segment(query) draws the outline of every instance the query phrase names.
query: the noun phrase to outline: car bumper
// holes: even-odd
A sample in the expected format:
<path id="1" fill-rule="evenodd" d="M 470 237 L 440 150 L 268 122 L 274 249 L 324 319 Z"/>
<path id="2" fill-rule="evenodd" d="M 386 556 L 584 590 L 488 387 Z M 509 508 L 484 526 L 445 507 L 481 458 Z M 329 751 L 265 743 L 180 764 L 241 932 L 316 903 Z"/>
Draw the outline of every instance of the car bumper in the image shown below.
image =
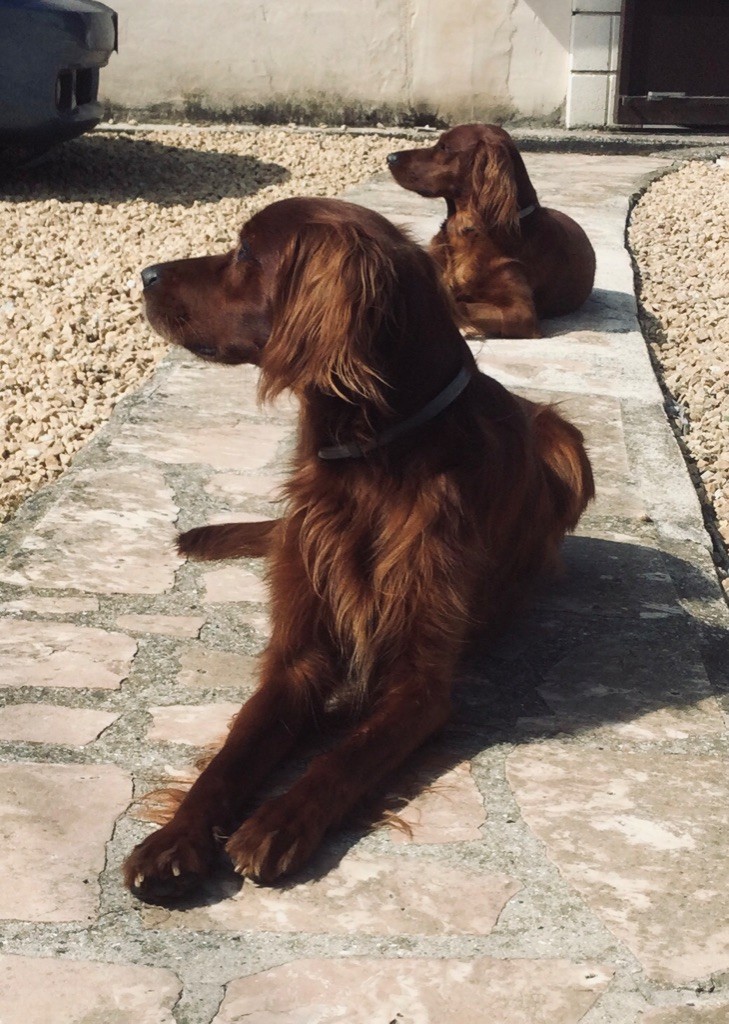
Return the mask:
<path id="1" fill-rule="evenodd" d="M 5 151 L 38 151 L 56 142 L 76 136 L 94 126 L 102 118 L 102 108 L 98 101 L 99 69 L 105 65 L 118 44 L 117 15 L 109 8 L 92 0 L 32 0 L 22 5 L 0 6 L 0 147 Z"/>

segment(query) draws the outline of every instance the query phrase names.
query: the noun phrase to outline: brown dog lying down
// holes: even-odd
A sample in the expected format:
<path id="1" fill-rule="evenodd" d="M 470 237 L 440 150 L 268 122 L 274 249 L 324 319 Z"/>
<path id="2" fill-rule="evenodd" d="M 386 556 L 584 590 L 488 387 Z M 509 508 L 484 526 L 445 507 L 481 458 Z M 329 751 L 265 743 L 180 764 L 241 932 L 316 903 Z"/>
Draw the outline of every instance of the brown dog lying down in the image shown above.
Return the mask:
<path id="1" fill-rule="evenodd" d="M 426 197 L 443 197 L 447 203 L 447 218 L 431 243 L 430 252 L 442 269 L 444 280 L 457 303 L 463 323 L 488 336 L 540 337 L 538 319 L 566 314 L 577 309 L 588 298 L 594 282 L 595 254 L 582 228 L 566 214 L 541 206 L 518 150 L 507 132 L 494 125 L 461 125 L 445 132 L 434 146 L 389 154 L 388 167 L 399 184 Z"/>
<path id="2" fill-rule="evenodd" d="M 470 630 L 494 628 L 522 602 L 528 582 L 555 563 L 564 533 L 574 528 L 594 489 L 581 434 L 552 409 L 517 398 L 477 369 L 429 256 L 380 215 L 341 201 L 291 198 L 269 206 L 246 223 L 232 253 L 148 268 L 143 275 L 148 318 L 161 334 L 212 361 L 260 363 L 260 395 L 267 400 L 289 388 L 300 402 L 298 441 L 286 489 L 287 515 L 276 523 L 210 526 L 182 535 L 182 549 L 202 558 L 267 552 L 273 637 L 262 658 L 260 685 L 235 718 L 227 740 L 181 802 L 172 820 L 136 847 L 124 866 L 128 886 L 149 901 L 177 896 L 196 884 L 212 869 L 219 835 L 238 873 L 268 883 L 299 869 L 354 805 L 447 720 L 455 665 Z M 350 707 L 355 723 L 288 789 L 243 817 L 263 781 L 303 735 L 341 706 Z"/>

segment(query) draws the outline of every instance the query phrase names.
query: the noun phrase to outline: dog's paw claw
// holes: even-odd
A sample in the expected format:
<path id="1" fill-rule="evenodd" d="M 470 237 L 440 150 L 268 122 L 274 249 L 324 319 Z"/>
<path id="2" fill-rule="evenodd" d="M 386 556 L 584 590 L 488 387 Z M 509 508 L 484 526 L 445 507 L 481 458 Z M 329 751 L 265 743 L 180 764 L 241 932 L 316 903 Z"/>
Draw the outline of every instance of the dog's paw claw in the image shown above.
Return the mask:
<path id="1" fill-rule="evenodd" d="M 319 845 L 324 833 L 324 826 L 315 822 L 311 816 L 306 818 L 290 813 L 284 797 L 265 804 L 234 833 L 224 847 L 237 874 L 264 884 L 270 884 L 300 869 Z"/>
<path id="2" fill-rule="evenodd" d="M 132 851 L 124 866 L 124 875 L 127 886 L 134 895 L 147 902 L 158 902 L 180 898 L 202 882 L 209 873 L 215 857 L 215 845 L 212 835 L 203 834 L 192 836 L 186 833 L 180 834 L 166 826 L 149 836 Z"/>

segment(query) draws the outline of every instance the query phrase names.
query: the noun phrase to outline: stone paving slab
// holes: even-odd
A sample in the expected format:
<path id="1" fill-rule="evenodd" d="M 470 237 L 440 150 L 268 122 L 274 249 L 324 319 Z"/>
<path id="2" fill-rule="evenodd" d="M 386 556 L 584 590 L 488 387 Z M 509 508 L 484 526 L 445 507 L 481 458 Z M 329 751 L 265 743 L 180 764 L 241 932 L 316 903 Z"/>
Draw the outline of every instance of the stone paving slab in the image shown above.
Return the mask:
<path id="1" fill-rule="evenodd" d="M 391 792 L 329 839 L 314 865 L 281 889 L 246 884 L 224 868 L 185 909 L 142 907 L 121 887 L 122 858 L 147 831 L 143 796 L 167 780 L 189 784 L 197 754 L 218 737 L 257 679 L 257 659 L 269 632 L 262 564 L 248 559 L 213 566 L 182 562 L 174 551 L 175 530 L 222 519 L 272 517 L 294 428 L 294 403 L 259 408 L 254 367 L 215 367 L 174 351 L 136 395 L 129 397 L 61 479 L 29 501 L 0 536 L 0 843 L 0 942 L 3 946 L 0 1020 L 196 1024 L 271 1021 L 433 1024 L 491 1021 L 505 1024 L 722 1024 L 729 1019 L 726 838 L 729 617 L 715 577 L 698 503 L 668 424 L 637 322 L 630 261 L 622 246 L 628 199 L 646 177 L 669 167 L 665 158 L 527 154 L 542 200 L 577 214 L 594 240 L 598 254 L 597 290 L 580 312 L 545 324 L 543 340 L 472 342 L 480 366 L 527 397 L 558 402 L 589 438 L 599 497 L 564 550 L 565 573 L 494 646 L 473 645 L 459 673 L 453 721 L 391 784 Z M 390 215 L 425 241 L 439 225 L 444 210 L 380 177 L 347 196 Z M 48 991 L 61 993 L 49 1011 Z"/>
<path id="2" fill-rule="evenodd" d="M 198 931 L 248 931 L 251 927 L 260 932 L 339 935 L 408 936 L 490 935 L 507 901 L 521 889 L 521 883 L 505 875 L 448 866 L 441 861 L 432 865 L 420 858 L 363 856 L 354 849 L 337 864 L 326 854 L 315 859 L 312 869 L 316 877 L 278 890 L 245 882 L 236 896 L 202 908 L 172 910 L 150 907 L 141 912 L 144 925 L 150 929 L 189 928 Z"/>
<path id="3" fill-rule="evenodd" d="M 226 687 L 234 686 L 238 688 L 244 687 L 251 692 L 257 679 L 257 659 L 251 655 L 187 646 L 180 651 L 179 672 L 176 678 L 177 685 L 182 688 L 220 690 Z"/>
<path id="4" fill-rule="evenodd" d="M 174 551 L 174 522 L 178 512 L 161 470 L 148 466 L 106 468 L 102 465 L 93 470 L 82 470 L 73 476 L 73 487 L 59 487 L 60 496 L 30 534 L 24 537 L 0 568 L 0 580 L 13 585 L 86 591 L 104 594 L 115 593 L 138 594 L 162 593 L 173 586 L 175 569 L 182 563 Z"/>
<path id="5" fill-rule="evenodd" d="M 516 347 L 508 339 L 489 339 L 481 344 L 474 342 L 474 349 L 483 369 L 495 375 L 505 386 L 518 390 L 532 388 L 557 394 L 568 393 L 660 404 L 661 396 L 653 374 L 646 380 L 648 358 L 641 336 L 637 330 L 608 332 L 578 330 L 565 335 L 520 341 Z M 621 293 L 604 293 L 604 300 L 596 314 L 598 319 L 603 319 L 605 307 L 612 307 L 614 295 L 619 299 L 612 313 L 623 325 L 628 315 L 620 302 Z M 587 302 L 595 303 L 594 297 Z"/>
<path id="6" fill-rule="evenodd" d="M 112 724 L 118 716 L 110 712 L 98 711 L 88 708 L 69 708 L 33 703 L 10 705 L 0 709 L 0 742 L 27 742 L 63 745 L 71 747 L 83 746 L 96 740 L 102 732 Z"/>
<path id="7" fill-rule="evenodd" d="M 729 1017 L 729 1002 L 721 1002 L 710 1006 L 698 1007 L 692 1003 L 676 1006 L 649 1010 L 645 1014 L 641 1015 L 640 1024 L 725 1024 Z"/>
<path id="8" fill-rule="evenodd" d="M 0 861 L 6 882 L 0 891 L 0 918 L 50 922 L 93 922 L 97 913 L 100 893 L 99 878 L 105 864 L 105 843 L 110 837 L 115 820 L 132 799 L 130 777 L 113 765 L 67 765 L 22 762 L 0 766 L 0 791 L 3 795 L 0 811 Z"/>
<path id="9" fill-rule="evenodd" d="M 150 633 L 182 638 L 183 637 L 196 638 L 206 621 L 203 616 L 152 615 L 138 614 L 126 614 L 118 617 L 115 624 L 118 628 L 127 630 L 132 633 Z"/>
<path id="10" fill-rule="evenodd" d="M 16 956 L 0 956 L 0 992 L 2 996 L 1 1020 L 3 1024 L 140 1024 L 174 1024 L 175 1020 L 172 1009 L 180 994 L 181 985 L 172 972 L 139 966 Z"/>
<path id="11" fill-rule="evenodd" d="M 67 623 L 0 619 L 0 651 L 2 658 L 0 669 L 0 687 L 23 687 L 24 686 L 116 689 L 129 671 L 137 646 L 134 640 L 121 633 L 112 633 L 97 628 Z"/>
<path id="12" fill-rule="evenodd" d="M 152 721 L 147 731 L 147 740 L 186 744 L 197 747 L 203 747 L 225 738 L 230 721 L 240 709 L 240 701 L 204 705 L 181 705 L 150 706 L 149 711 Z"/>
<path id="13" fill-rule="evenodd" d="M 265 582 L 259 573 L 248 569 L 242 569 L 238 566 L 229 566 L 224 568 L 212 570 L 205 573 L 203 577 L 206 604 L 235 601 L 259 603 L 265 602 L 267 598 L 267 591 Z"/>
<path id="14" fill-rule="evenodd" d="M 235 504 L 238 510 L 247 502 L 260 498 L 271 501 L 275 500 L 276 492 L 282 479 L 270 473 L 258 476 L 251 474 L 244 475 L 237 473 L 215 473 L 205 486 L 205 491 L 217 500 L 218 508 L 222 503 L 221 499 L 226 499 L 230 502 Z"/>
<path id="15" fill-rule="evenodd" d="M 395 827 L 391 835 L 392 842 L 403 844 L 434 844 L 478 841 L 481 837 L 480 830 L 486 819 L 482 796 L 475 782 L 470 762 L 463 761 L 449 768 L 431 764 L 406 784 L 406 789 L 415 788 L 417 794 L 396 812 Z M 390 797 L 397 798 L 397 790 Z"/>
<path id="16" fill-rule="evenodd" d="M 702 757 L 690 752 L 682 754 L 680 772 L 676 771 L 677 753 L 660 750 L 606 750 L 594 745 L 571 745 L 549 742 L 515 750 L 507 760 L 508 780 L 527 823 L 547 848 L 548 855 L 610 929 L 626 943 L 642 964 L 649 978 L 679 986 L 724 971 L 729 960 L 729 929 L 726 894 L 729 887 L 729 863 L 724 855 L 727 822 L 724 811 L 729 804 L 729 782 L 726 757 Z M 689 872 L 694 884 L 686 885 Z"/>
<path id="17" fill-rule="evenodd" d="M 608 729 L 625 741 L 685 740 L 690 737 L 711 736 L 723 737 L 726 730 L 726 719 L 712 689 L 703 663 L 696 652 L 687 647 L 683 636 L 678 642 L 669 634 L 649 645 L 645 641 L 651 634 L 649 622 L 672 623 L 671 606 L 655 605 L 655 610 L 639 613 L 648 620 L 645 629 L 631 639 L 626 635 L 575 648 L 548 672 L 539 690 L 550 710 L 553 723 L 564 730 L 571 729 L 604 742 Z M 666 706 L 672 693 L 680 698 L 676 706 Z"/>
<path id="18" fill-rule="evenodd" d="M 99 600 L 95 597 L 88 596 L 68 597 L 55 596 L 51 597 L 30 596 L 0 604 L 0 613 L 4 614 L 17 613 L 34 613 L 39 615 L 62 616 L 83 612 L 94 612 L 99 610 Z"/>
<path id="19" fill-rule="evenodd" d="M 599 967 L 554 961 L 507 961 L 480 959 L 469 962 L 428 960 L 382 961 L 357 959 L 337 962 L 305 960 L 232 982 L 214 1024 L 238 1024 L 250 1020 L 295 1024 L 342 1021 L 365 1024 L 377 1021 L 416 1024 L 482 1024 L 485 1018 L 504 1024 L 577 1024 L 609 982 L 609 975 Z M 353 1006 L 350 994 L 355 991 L 361 995 Z"/>
<path id="20" fill-rule="evenodd" d="M 189 434 L 189 417 L 180 409 L 178 419 L 168 418 L 158 423 L 148 424 L 133 423 L 120 430 L 118 438 L 112 443 L 112 448 L 132 457 L 144 457 L 159 462 L 171 464 L 201 463 L 222 471 L 236 468 L 256 472 L 275 460 L 280 446 L 290 429 L 266 422 L 261 423 L 238 420 L 219 428 L 216 424 L 202 424 L 200 429 L 193 434 Z"/>

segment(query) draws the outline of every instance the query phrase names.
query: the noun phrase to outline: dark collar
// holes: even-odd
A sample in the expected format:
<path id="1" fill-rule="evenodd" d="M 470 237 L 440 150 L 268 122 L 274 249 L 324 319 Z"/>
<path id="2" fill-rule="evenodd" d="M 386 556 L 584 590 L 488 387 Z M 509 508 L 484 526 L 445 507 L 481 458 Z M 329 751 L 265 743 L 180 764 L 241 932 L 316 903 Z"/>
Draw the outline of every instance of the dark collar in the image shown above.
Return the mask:
<path id="1" fill-rule="evenodd" d="M 463 367 L 456 377 L 436 396 L 414 415 L 377 435 L 373 440 L 362 444 L 352 443 L 342 445 L 323 447 L 318 452 L 318 457 L 323 460 L 333 460 L 362 458 L 375 449 L 382 447 L 399 437 L 413 430 L 432 419 L 451 404 L 465 389 L 471 379 L 473 372 L 471 368 Z"/>

